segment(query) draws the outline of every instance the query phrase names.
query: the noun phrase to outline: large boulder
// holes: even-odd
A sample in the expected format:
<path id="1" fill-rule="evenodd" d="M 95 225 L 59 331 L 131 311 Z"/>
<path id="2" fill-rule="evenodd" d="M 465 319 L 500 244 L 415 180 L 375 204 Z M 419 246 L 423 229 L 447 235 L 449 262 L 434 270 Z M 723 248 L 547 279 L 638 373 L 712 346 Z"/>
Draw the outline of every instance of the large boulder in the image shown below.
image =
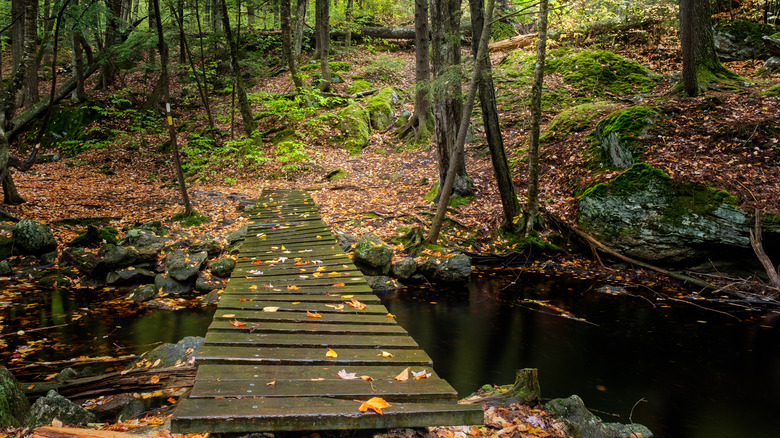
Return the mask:
<path id="1" fill-rule="evenodd" d="M 389 124 L 393 122 L 393 106 L 397 104 L 399 100 L 399 96 L 392 87 L 386 87 L 368 99 L 368 103 L 367 107 L 369 114 L 370 124 L 373 129 L 377 131 L 383 131 Z"/>
<path id="2" fill-rule="evenodd" d="M 153 284 L 145 284 L 147 285 L 142 285 L 135 288 L 125 297 L 128 300 L 136 302 L 145 302 L 150 300 L 157 295 L 157 290 Z"/>
<path id="3" fill-rule="evenodd" d="M 223 257 L 223 258 L 216 260 L 211 263 L 211 273 L 219 277 L 225 278 L 229 278 L 235 267 L 235 259 L 228 257 Z"/>
<path id="4" fill-rule="evenodd" d="M 50 228 L 44 224 L 39 222 L 27 219 L 23 219 L 13 228 L 12 232 L 16 250 L 21 254 L 26 254 L 39 256 L 57 249 L 57 243 Z"/>
<path id="5" fill-rule="evenodd" d="M 359 154 L 369 143 L 371 121 L 369 111 L 356 102 L 349 105 L 340 111 L 337 116 L 338 121 L 335 127 L 341 132 L 334 139 L 342 144 L 342 147 L 348 151 L 353 155 Z"/>
<path id="6" fill-rule="evenodd" d="M 75 425 L 85 425 L 96 420 L 95 415 L 60 395 L 54 390 L 50 390 L 47 395 L 36 400 L 30 409 L 25 421 L 25 425 L 30 428 L 50 425 L 55 418 L 64 424 Z"/>
<path id="7" fill-rule="evenodd" d="M 390 269 L 393 252 L 379 237 L 372 233 L 366 233 L 359 238 L 355 246 L 353 260 L 358 268 L 366 275 L 387 275 Z"/>
<path id="8" fill-rule="evenodd" d="M 146 283 L 150 281 L 153 281 L 156 275 L 155 273 L 145 269 L 130 266 L 130 267 L 120 270 L 109 272 L 106 277 L 106 283 L 110 285 L 129 285 Z"/>
<path id="9" fill-rule="evenodd" d="M 107 244 L 102 247 L 99 254 L 102 258 L 101 263 L 102 267 L 107 270 L 120 269 L 133 265 L 139 262 L 141 259 L 139 252 L 135 247 L 129 246 L 118 246 L 111 244 Z"/>
<path id="10" fill-rule="evenodd" d="M 736 199 L 727 192 L 699 185 L 674 183 L 665 173 L 646 164 L 637 164 L 608 183 L 599 184 L 586 191 L 580 198 L 578 220 L 583 229 L 617 251 L 634 258 L 669 263 L 692 262 L 719 254 L 733 253 L 734 247 L 749 248 L 749 231 L 752 220 L 747 213 L 736 207 Z M 773 238 L 777 225 L 767 222 L 764 235 Z"/>
<path id="11" fill-rule="evenodd" d="M 174 250 L 166 255 L 164 263 L 168 273 L 173 279 L 180 281 L 185 282 L 195 277 L 207 259 L 208 255 L 205 251 L 189 254 L 180 250 Z"/>
<path id="12" fill-rule="evenodd" d="M 648 428 L 640 424 L 603 423 L 601 419 L 589 411 L 580 397 L 575 394 L 567 398 L 553 399 L 544 406 L 558 419 L 562 420 L 567 427 L 568 434 L 575 437 L 588 438 L 650 438 L 654 435 Z"/>
<path id="13" fill-rule="evenodd" d="M 410 257 L 398 257 L 393 263 L 391 267 L 391 274 L 396 278 L 402 281 L 406 280 L 412 277 L 417 271 L 417 263 L 414 258 Z"/>
<path id="14" fill-rule="evenodd" d="M 165 294 L 185 294 L 191 292 L 193 288 L 192 282 L 182 282 L 177 280 L 166 274 L 158 274 L 154 280 L 155 289 Z"/>
<path id="15" fill-rule="evenodd" d="M 714 30 L 714 39 L 715 45 L 719 58 L 724 61 L 733 61 L 757 59 L 762 59 L 766 57 L 768 53 L 768 49 L 764 46 L 762 38 L 773 34 L 777 31 L 773 26 L 764 24 L 750 22 L 742 20 L 737 20 L 725 24 L 716 26 Z"/>
<path id="16" fill-rule="evenodd" d="M 165 239 L 156 235 L 155 233 L 147 229 L 133 229 L 128 231 L 123 238 L 119 240 L 118 244 L 122 246 L 127 246 L 140 247 L 164 243 Z"/>
<path id="17" fill-rule="evenodd" d="M 594 133 L 601 146 L 602 159 L 611 166 L 620 169 L 630 168 L 634 163 L 635 158 L 641 156 L 640 139 L 646 136 L 648 131 L 659 116 L 654 109 L 638 105 L 616 111 L 603 119 L 597 124 Z"/>
<path id="18" fill-rule="evenodd" d="M 148 363 L 151 368 L 160 368 L 171 367 L 184 364 L 192 364 L 196 355 L 204 343 L 204 337 L 189 336 L 184 338 L 175 344 L 167 343 L 161 345 L 145 353 L 138 359 L 126 367 L 126 369 L 133 369 L 137 367 L 140 362 L 145 367 Z"/>
<path id="19" fill-rule="evenodd" d="M 0 365 L 0 429 L 11 427 L 18 427 L 26 415 L 30 407 L 30 404 L 26 396 L 22 387 L 13 375 L 4 367 Z"/>
<path id="20" fill-rule="evenodd" d="M 469 257 L 463 254 L 455 254 L 441 257 L 430 257 L 418 265 L 417 272 L 423 276 L 429 281 L 444 283 L 464 283 L 469 280 L 471 272 L 471 262 Z"/>

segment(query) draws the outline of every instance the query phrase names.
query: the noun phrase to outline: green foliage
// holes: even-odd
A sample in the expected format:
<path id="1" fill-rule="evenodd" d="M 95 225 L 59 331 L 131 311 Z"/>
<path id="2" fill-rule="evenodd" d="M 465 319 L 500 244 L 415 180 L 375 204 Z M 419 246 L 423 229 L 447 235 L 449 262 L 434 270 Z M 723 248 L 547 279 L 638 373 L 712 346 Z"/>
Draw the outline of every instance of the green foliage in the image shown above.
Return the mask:
<path id="1" fill-rule="evenodd" d="M 389 55 L 380 55 L 376 57 L 369 59 L 367 63 L 359 70 L 361 75 L 370 78 L 384 82 L 388 82 L 399 81 L 402 76 L 402 71 L 406 64 L 401 58 Z"/>
<path id="2" fill-rule="evenodd" d="M 778 83 L 768 88 L 762 92 L 763 95 L 773 97 L 780 97 L 780 83 Z"/>
<path id="3" fill-rule="evenodd" d="M 191 215 L 186 214 L 186 212 L 182 212 L 174 214 L 171 218 L 171 221 L 176 222 L 180 222 L 184 228 L 195 226 L 198 226 L 204 223 L 212 221 L 211 219 L 199 212 L 193 210 Z"/>
<path id="4" fill-rule="evenodd" d="M 371 89 L 373 84 L 363 79 L 358 79 L 351 83 L 346 89 L 346 93 L 350 94 L 354 94 Z"/>
<path id="5" fill-rule="evenodd" d="M 309 159 L 310 155 L 303 144 L 299 142 L 287 140 L 279 143 L 275 146 L 274 153 L 277 161 L 284 163 L 287 163 L 282 166 L 282 171 L 289 173 L 302 170 L 304 161 Z"/>
<path id="6" fill-rule="evenodd" d="M 204 180 L 215 174 L 217 169 L 224 165 L 234 165 L 238 167 L 270 161 L 263 151 L 258 132 L 254 132 L 252 137 L 241 137 L 218 144 L 214 138 L 205 133 L 189 133 L 188 140 L 182 147 L 183 162 L 182 167 L 186 174 L 191 176 L 196 175 L 198 180 Z"/>
<path id="7" fill-rule="evenodd" d="M 516 251 L 526 253 L 532 253 L 536 252 L 549 253 L 561 251 L 559 247 L 539 236 L 535 231 L 528 235 L 523 232 L 514 233 L 501 229 L 498 232 L 499 237 L 496 249 L 501 249 L 505 251 Z"/>

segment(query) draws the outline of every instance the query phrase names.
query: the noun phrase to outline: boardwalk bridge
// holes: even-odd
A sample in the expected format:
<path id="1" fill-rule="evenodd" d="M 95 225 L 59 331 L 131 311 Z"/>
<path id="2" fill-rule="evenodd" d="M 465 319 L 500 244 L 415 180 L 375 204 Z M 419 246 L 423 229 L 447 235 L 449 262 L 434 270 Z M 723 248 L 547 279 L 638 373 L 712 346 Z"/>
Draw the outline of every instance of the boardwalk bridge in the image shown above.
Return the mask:
<path id="1" fill-rule="evenodd" d="M 266 190 L 257 204 L 231 280 L 223 294 L 196 361 L 198 368 L 195 383 L 190 395 L 179 403 L 172 418 L 172 431 L 177 433 L 365 429 L 481 424 L 484 416 L 479 405 L 458 405 L 456 391 L 433 371 L 431 359 L 395 320 L 374 294 L 347 254 L 341 251 L 308 194 L 289 190 Z M 378 413 L 371 409 L 361 413 L 361 405 L 375 396 L 390 404 Z M 420 372 L 432 373 L 426 378 L 417 379 L 411 372 L 405 380 L 405 371 Z"/>

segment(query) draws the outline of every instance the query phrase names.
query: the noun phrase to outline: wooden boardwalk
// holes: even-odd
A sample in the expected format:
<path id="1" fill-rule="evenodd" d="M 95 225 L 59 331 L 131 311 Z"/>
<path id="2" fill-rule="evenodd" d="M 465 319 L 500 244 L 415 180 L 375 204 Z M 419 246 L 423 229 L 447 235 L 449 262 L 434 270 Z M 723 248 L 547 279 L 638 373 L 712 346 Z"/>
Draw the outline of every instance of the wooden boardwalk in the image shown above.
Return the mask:
<path id="1" fill-rule="evenodd" d="M 195 384 L 189 397 L 179 402 L 172 418 L 171 430 L 176 433 L 359 429 L 483 424 L 483 415 L 479 405 L 458 405 L 456 391 L 433 371 L 431 360 L 381 304 L 351 260 L 339 247 L 320 217 L 316 206 L 308 194 L 295 191 L 264 191 L 258 203 L 235 269 L 221 300 L 196 361 L 198 368 Z M 381 415 L 372 411 L 360 412 L 361 402 L 379 396 L 390 404 Z M 431 374 L 429 378 L 395 380 L 407 367 L 416 373 L 425 370 Z M 347 381 L 338 376 L 341 370 L 359 377 Z"/>

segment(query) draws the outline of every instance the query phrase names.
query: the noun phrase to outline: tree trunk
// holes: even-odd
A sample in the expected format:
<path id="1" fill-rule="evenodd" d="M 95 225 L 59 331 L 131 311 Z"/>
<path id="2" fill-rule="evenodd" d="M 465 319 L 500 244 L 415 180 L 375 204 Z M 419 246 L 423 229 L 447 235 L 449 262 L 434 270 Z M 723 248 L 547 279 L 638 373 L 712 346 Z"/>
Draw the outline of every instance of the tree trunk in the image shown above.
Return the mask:
<path id="1" fill-rule="evenodd" d="M 187 44 L 186 40 L 186 36 L 184 26 L 184 0 L 177 0 L 176 8 L 177 14 L 177 22 L 179 30 L 179 63 L 183 65 L 186 61 L 186 53 L 187 51 L 185 45 Z"/>
<path id="2" fill-rule="evenodd" d="M 345 31 L 345 47 L 350 47 L 351 43 L 352 29 L 353 24 L 352 20 L 353 10 L 353 0 L 347 0 L 345 11 L 346 30 Z"/>
<path id="3" fill-rule="evenodd" d="M 701 90 L 707 90 L 711 83 L 733 80 L 739 77 L 727 69 L 720 63 L 715 49 L 713 32 L 710 13 L 709 0 L 680 0 L 680 33 L 683 63 L 683 89 L 690 96 L 698 96 Z"/>
<path id="4" fill-rule="evenodd" d="M 221 0 L 221 13 L 224 31 L 230 48 L 231 67 L 236 89 L 235 90 L 239 103 L 239 107 L 243 122 L 244 130 L 249 139 L 252 135 L 256 128 L 256 123 L 245 90 L 238 60 L 238 49 L 237 42 L 233 39 L 227 8 L 226 0 Z"/>
<path id="5" fill-rule="evenodd" d="M 305 20 L 308 0 L 297 0 L 296 9 L 296 17 L 293 30 L 293 45 L 294 49 L 293 53 L 296 58 L 296 65 L 300 66 L 300 57 L 302 52 L 303 34 L 305 26 Z"/>
<path id="6" fill-rule="evenodd" d="M 72 59 L 73 67 L 72 76 L 76 81 L 76 87 L 72 94 L 71 99 L 76 102 L 80 102 L 86 100 L 87 96 L 84 86 L 84 73 L 83 50 L 81 42 L 82 37 L 78 28 L 79 27 L 74 27 L 71 34 L 72 50 Z M 78 0 L 74 0 L 74 7 L 78 5 Z"/>
<path id="7" fill-rule="evenodd" d="M 544 78 L 544 68 L 546 53 L 548 6 L 548 0 L 540 0 L 539 5 L 537 52 L 537 56 L 533 79 L 531 102 L 531 135 L 528 154 L 528 191 L 526 203 L 527 220 L 525 226 L 526 234 L 530 234 L 539 221 L 539 205 L 538 201 L 539 187 L 539 145 L 542 91 Z"/>
<path id="8" fill-rule="evenodd" d="M 191 71 L 195 79 L 197 88 L 206 113 L 210 129 L 214 131 L 215 127 L 214 121 L 210 107 L 210 102 L 206 88 L 206 80 L 205 73 L 201 76 L 196 68 L 195 61 L 190 48 L 189 44 L 185 38 L 183 38 L 183 48 L 186 52 L 186 56 L 189 60 Z M 184 37 L 183 25 L 184 21 L 182 16 L 177 16 L 177 23 L 179 23 L 181 36 Z"/>
<path id="9" fill-rule="evenodd" d="M 24 105 L 29 106 L 35 104 L 40 98 L 38 89 L 39 85 L 38 69 L 41 58 L 35 57 L 33 64 L 27 71 L 24 89 Z M 37 45 L 38 5 L 38 0 L 28 0 L 34 9 L 34 13 L 27 15 L 24 20 L 25 34 L 32 37 Z M 29 26 L 32 30 L 30 32 L 26 31 Z"/>
<path id="10" fill-rule="evenodd" d="M 471 77 L 462 115 L 457 131 L 455 154 L 453 158 L 453 164 L 449 169 L 441 191 L 441 196 L 434 219 L 426 239 L 428 243 L 435 244 L 438 239 L 450 197 L 450 192 L 454 192 L 454 185 L 457 178 L 457 168 L 454 164 L 464 161 L 464 147 L 471 114 L 473 110 L 477 87 L 481 73 L 481 68 L 484 64 L 482 57 L 488 57 L 488 45 L 490 24 L 493 14 L 495 0 L 488 0 L 485 25 L 480 35 L 476 60 Z"/>
<path id="11" fill-rule="evenodd" d="M 294 45 L 292 42 L 292 31 L 290 21 L 291 7 L 290 0 L 281 0 L 281 15 L 282 45 L 283 55 L 288 65 L 290 71 L 290 75 L 296 89 L 300 90 L 304 85 L 300 73 L 297 56 L 294 52 Z M 299 0 L 299 4 L 302 2 Z"/>
<path id="12" fill-rule="evenodd" d="M 24 50 L 24 27 L 26 4 L 26 0 L 11 0 L 11 18 L 12 22 L 11 33 L 12 72 L 12 75 L 16 73 L 21 63 Z"/>
<path id="13" fill-rule="evenodd" d="M 483 121 L 485 128 L 488 146 L 504 213 L 502 227 L 507 230 L 514 230 L 519 223 L 521 208 L 515 190 L 505 151 L 496 104 L 495 91 L 492 76 L 490 58 L 486 56 L 481 58 L 482 63 L 480 67 L 481 71 L 479 78 L 479 94 Z M 472 23 L 472 32 L 475 36 L 484 26 L 484 5 L 483 0 L 469 0 Z M 476 58 L 479 41 L 472 39 L 472 50 Z"/>
<path id="14" fill-rule="evenodd" d="M 185 215 L 190 216 L 193 212 L 183 173 L 175 129 L 173 125 L 173 120 L 171 115 L 169 77 L 168 66 L 168 47 L 166 42 L 164 36 L 159 5 L 159 0 L 153 0 L 153 6 L 156 18 L 157 38 L 157 44 L 161 62 L 161 78 L 160 82 L 163 86 L 162 99 L 166 109 L 166 115 L 167 125 L 172 147 L 175 169 L 185 210 Z"/>
<path id="15" fill-rule="evenodd" d="M 319 89 L 323 92 L 329 92 L 331 87 L 331 76 L 328 63 L 330 38 L 329 14 L 330 4 L 329 0 L 315 0 L 316 30 L 316 37 L 319 50 L 321 71 L 321 79 L 319 83 Z"/>
<path id="16" fill-rule="evenodd" d="M 106 5 L 109 10 L 107 14 L 106 33 L 104 48 L 107 52 L 108 56 L 103 68 L 101 75 L 101 87 L 105 89 L 116 81 L 116 56 L 114 52 L 114 46 L 119 43 L 120 39 L 119 30 L 120 26 L 121 0 L 105 0 Z"/>
<path id="17" fill-rule="evenodd" d="M 404 138 L 410 131 L 416 129 L 414 142 L 418 143 L 421 139 L 429 139 L 428 124 L 430 109 L 429 88 L 428 83 L 430 79 L 431 71 L 429 50 L 430 46 L 429 35 L 428 0 L 415 0 L 415 77 L 416 85 L 414 113 L 405 125 L 399 129 L 398 134 L 400 138 Z"/>
<path id="18" fill-rule="evenodd" d="M 453 186 L 455 196 L 473 196 L 473 182 L 466 174 L 465 161 L 452 159 L 461 152 L 456 145 L 456 141 L 458 126 L 463 110 L 460 73 L 460 0 L 433 0 L 430 7 L 432 30 L 432 62 L 434 78 L 444 81 L 440 90 L 434 94 L 434 109 L 436 144 L 439 161 L 439 195 L 436 200 L 441 197 L 444 184 L 450 166 L 455 166 L 456 177 Z"/>

